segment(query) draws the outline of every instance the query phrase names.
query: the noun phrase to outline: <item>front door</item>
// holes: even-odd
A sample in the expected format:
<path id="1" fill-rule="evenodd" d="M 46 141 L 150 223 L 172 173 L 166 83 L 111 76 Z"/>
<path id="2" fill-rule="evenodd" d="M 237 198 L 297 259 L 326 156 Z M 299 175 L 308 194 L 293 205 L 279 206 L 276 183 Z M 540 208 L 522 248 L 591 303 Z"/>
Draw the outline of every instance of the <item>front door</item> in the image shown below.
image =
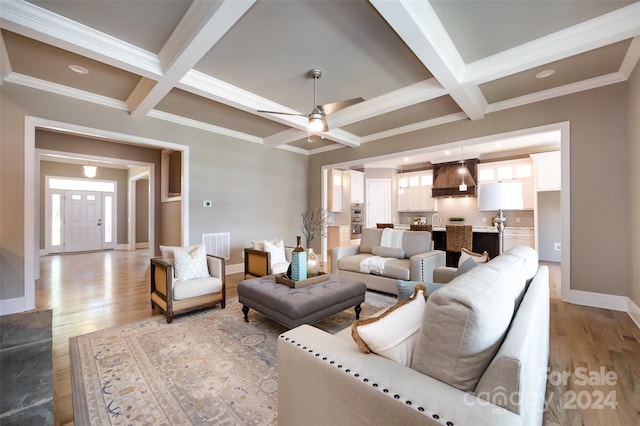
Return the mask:
<path id="1" fill-rule="evenodd" d="M 64 252 L 70 252 L 100 250 L 102 249 L 102 214 L 102 197 L 100 192 L 86 191 L 65 191 L 65 241 Z"/>

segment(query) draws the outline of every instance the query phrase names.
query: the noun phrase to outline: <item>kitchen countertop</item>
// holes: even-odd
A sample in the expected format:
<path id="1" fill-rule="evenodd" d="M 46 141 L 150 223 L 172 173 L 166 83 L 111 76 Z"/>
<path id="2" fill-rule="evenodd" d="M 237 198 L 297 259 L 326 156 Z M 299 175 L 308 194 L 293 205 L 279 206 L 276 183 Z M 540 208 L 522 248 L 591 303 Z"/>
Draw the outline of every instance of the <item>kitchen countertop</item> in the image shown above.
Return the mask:
<path id="1" fill-rule="evenodd" d="M 472 225 L 472 231 L 480 233 L 498 233 L 497 229 L 493 226 L 482 226 Z M 505 230 L 533 230 L 533 227 L 505 227 Z M 394 225 L 395 230 L 396 229 L 408 230 L 410 229 L 409 225 L 399 224 Z M 432 229 L 435 231 L 444 231 L 446 230 L 445 226 L 437 226 Z"/>

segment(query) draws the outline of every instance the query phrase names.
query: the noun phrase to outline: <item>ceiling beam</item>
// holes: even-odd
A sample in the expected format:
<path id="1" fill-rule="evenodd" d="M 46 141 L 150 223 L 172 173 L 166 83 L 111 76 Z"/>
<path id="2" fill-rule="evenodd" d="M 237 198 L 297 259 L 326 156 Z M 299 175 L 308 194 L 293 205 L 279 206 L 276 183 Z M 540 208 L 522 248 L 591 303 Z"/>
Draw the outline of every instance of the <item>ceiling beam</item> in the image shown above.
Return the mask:
<path id="1" fill-rule="evenodd" d="M 126 101 L 133 116 L 144 116 L 160 102 L 174 87 L 202 58 L 247 11 L 254 4 L 255 0 L 228 0 L 220 2 L 207 1 L 203 2 L 193 2 L 167 41 L 158 53 L 164 72 L 160 79 L 156 82 L 143 78 Z"/>
<path id="2" fill-rule="evenodd" d="M 447 93 L 434 77 L 419 82 L 354 105 L 349 107 L 335 112 L 327 116 L 327 120 L 330 128 L 336 128 L 375 117 L 392 111 L 410 106 L 446 95 Z"/>
<path id="3" fill-rule="evenodd" d="M 461 81 L 465 68 L 465 64 L 432 7 L 428 1 L 414 1 L 400 0 L 396 1 L 380 0 L 370 0 L 371 3 L 408 46 L 466 114 L 471 120 L 483 119 L 487 103 L 480 91 L 467 87 L 461 88 Z"/>

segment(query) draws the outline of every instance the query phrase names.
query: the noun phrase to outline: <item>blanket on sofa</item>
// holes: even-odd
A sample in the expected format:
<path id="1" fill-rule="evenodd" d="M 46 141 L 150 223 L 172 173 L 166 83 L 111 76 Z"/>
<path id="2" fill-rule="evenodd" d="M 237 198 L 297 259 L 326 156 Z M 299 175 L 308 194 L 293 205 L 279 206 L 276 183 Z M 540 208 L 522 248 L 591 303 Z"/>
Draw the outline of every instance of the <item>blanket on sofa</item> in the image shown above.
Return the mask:
<path id="1" fill-rule="evenodd" d="M 383 247 L 398 248 L 402 248 L 402 243 L 404 230 L 400 230 L 389 228 L 385 228 L 382 233 L 380 242 L 380 246 Z"/>
<path id="2" fill-rule="evenodd" d="M 392 260 L 389 258 L 378 256 L 369 256 L 362 260 L 359 265 L 360 272 L 365 273 L 372 273 L 382 275 L 384 274 L 384 268 L 387 261 Z"/>

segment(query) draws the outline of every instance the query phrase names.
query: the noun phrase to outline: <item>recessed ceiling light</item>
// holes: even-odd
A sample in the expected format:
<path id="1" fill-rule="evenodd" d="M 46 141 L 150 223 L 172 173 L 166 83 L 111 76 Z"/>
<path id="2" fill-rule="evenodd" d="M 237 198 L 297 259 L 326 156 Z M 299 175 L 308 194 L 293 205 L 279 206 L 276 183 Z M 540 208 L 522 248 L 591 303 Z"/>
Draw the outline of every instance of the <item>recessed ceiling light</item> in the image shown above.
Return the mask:
<path id="1" fill-rule="evenodd" d="M 445 150 L 444 152 L 444 156 L 445 155 L 447 156 L 451 154 L 451 151 L 447 150 Z"/>
<path id="2" fill-rule="evenodd" d="M 502 145 L 502 143 L 500 142 L 496 142 L 494 146 L 497 147 L 501 147 Z"/>
<path id="3" fill-rule="evenodd" d="M 89 73 L 89 71 L 85 68 L 81 66 L 73 64 L 71 64 L 67 66 L 70 70 L 76 73 L 85 75 Z"/>
<path id="4" fill-rule="evenodd" d="M 556 70 L 552 69 L 547 69 L 537 73 L 535 77 L 538 79 L 541 79 L 546 78 L 554 74 Z"/>
<path id="5" fill-rule="evenodd" d="M 403 161 L 407 162 L 411 159 L 409 157 L 405 157 L 404 156 Z"/>

